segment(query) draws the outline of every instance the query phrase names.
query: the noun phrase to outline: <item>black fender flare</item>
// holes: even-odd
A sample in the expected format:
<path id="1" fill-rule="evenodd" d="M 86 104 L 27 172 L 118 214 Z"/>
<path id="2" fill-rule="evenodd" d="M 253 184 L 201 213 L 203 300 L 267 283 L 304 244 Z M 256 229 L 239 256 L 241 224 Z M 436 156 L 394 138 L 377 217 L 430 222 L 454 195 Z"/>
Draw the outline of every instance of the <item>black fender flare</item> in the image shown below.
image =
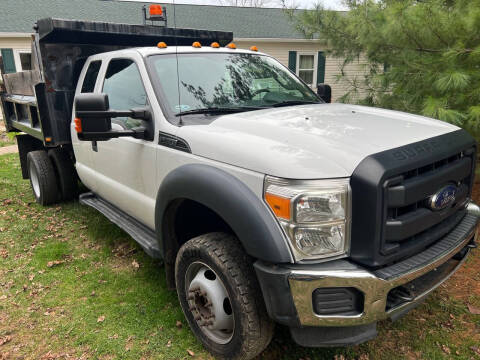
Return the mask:
<path id="1" fill-rule="evenodd" d="M 162 229 L 163 220 L 169 205 L 176 199 L 188 199 L 198 202 L 216 212 L 231 228 L 237 236 L 248 254 L 257 259 L 274 263 L 292 263 L 293 259 L 289 247 L 279 224 L 264 202 L 255 195 L 247 186 L 234 176 L 222 170 L 208 165 L 198 164 L 187 164 L 179 167 L 168 174 L 161 184 L 157 195 L 155 211 L 155 226 L 160 248 L 165 256 L 169 253 L 164 240 L 166 229 Z M 175 259 L 164 259 L 168 262 Z"/>

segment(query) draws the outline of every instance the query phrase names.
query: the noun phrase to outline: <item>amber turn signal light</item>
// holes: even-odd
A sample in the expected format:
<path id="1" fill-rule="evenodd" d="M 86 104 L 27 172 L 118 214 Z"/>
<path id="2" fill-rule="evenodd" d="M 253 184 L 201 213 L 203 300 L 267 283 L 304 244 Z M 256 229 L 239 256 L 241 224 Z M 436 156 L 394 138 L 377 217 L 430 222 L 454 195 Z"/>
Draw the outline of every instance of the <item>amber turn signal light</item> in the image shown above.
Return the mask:
<path id="1" fill-rule="evenodd" d="M 74 121 L 75 125 L 75 129 L 77 133 L 81 133 L 82 131 L 82 126 L 81 119 L 79 118 L 75 118 Z"/>
<path id="2" fill-rule="evenodd" d="M 291 216 L 290 207 L 290 199 L 281 197 L 270 193 L 266 193 L 265 195 L 265 199 L 268 204 L 276 216 L 287 220 L 290 220 Z"/>

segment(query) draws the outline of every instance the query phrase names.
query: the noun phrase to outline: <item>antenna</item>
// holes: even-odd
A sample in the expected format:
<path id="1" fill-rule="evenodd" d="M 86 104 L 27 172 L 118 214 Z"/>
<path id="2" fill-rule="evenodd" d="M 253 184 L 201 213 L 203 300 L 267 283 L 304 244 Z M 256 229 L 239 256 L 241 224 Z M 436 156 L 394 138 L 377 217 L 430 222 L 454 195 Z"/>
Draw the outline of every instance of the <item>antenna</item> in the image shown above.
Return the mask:
<path id="1" fill-rule="evenodd" d="M 180 78 L 179 74 L 180 68 L 179 70 L 178 51 L 178 40 L 176 36 L 175 38 L 175 52 L 177 68 L 177 85 L 178 103 L 179 109 L 180 107 L 181 102 L 180 89 Z M 173 9 L 174 25 L 174 29 L 176 29 L 176 9 L 175 0 L 173 0 Z M 179 125 L 181 126 L 183 125 L 183 121 L 181 115 L 179 118 Z"/>

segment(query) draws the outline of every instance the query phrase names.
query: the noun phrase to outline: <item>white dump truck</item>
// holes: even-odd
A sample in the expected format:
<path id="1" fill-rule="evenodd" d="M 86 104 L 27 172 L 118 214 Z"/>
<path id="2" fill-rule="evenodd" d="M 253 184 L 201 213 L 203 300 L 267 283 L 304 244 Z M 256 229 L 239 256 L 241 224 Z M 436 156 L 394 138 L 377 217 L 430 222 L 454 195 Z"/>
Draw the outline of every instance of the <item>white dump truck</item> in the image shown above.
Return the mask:
<path id="1" fill-rule="evenodd" d="M 23 178 L 29 179 L 36 199 L 42 206 L 75 199 L 94 208 L 133 237 L 150 256 L 163 259 L 169 287 L 176 290 L 187 321 L 200 342 L 216 357 L 247 360 L 259 354 L 271 341 L 275 322 L 289 327 L 294 340 L 302 346 L 339 346 L 362 343 L 376 336 L 376 322 L 389 318 L 395 320 L 417 305 L 460 266 L 474 245 L 480 210 L 471 200 L 477 149 L 474 139 L 467 132 L 445 122 L 400 112 L 342 104 L 331 104 L 328 85 L 319 85 L 320 96 L 274 58 L 258 51 L 236 49 L 231 33 L 162 27 L 44 19 L 37 22 L 32 44 L 34 71 L 4 75 L 6 91 L 0 96 L 7 130 L 16 132 Z M 78 195 L 79 180 L 90 190 Z"/>

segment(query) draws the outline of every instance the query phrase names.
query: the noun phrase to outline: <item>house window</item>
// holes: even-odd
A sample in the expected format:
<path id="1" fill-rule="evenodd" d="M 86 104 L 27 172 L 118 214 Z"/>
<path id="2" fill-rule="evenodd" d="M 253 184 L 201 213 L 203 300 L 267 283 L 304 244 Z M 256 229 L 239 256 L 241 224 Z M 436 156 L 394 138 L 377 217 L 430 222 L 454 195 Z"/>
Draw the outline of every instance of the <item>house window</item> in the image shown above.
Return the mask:
<path id="1" fill-rule="evenodd" d="M 22 70 L 30 70 L 32 69 L 31 58 L 31 53 L 20 53 L 20 59 Z"/>
<path id="2" fill-rule="evenodd" d="M 316 81 L 317 57 L 315 53 L 298 53 L 297 64 L 297 75 L 307 84 L 312 87 L 316 85 L 315 83 Z"/>
<path id="3" fill-rule="evenodd" d="M 31 55 L 31 51 L 26 49 L 17 49 L 19 50 L 14 50 L 15 66 L 16 64 L 17 71 L 23 71 L 32 70 Z"/>

